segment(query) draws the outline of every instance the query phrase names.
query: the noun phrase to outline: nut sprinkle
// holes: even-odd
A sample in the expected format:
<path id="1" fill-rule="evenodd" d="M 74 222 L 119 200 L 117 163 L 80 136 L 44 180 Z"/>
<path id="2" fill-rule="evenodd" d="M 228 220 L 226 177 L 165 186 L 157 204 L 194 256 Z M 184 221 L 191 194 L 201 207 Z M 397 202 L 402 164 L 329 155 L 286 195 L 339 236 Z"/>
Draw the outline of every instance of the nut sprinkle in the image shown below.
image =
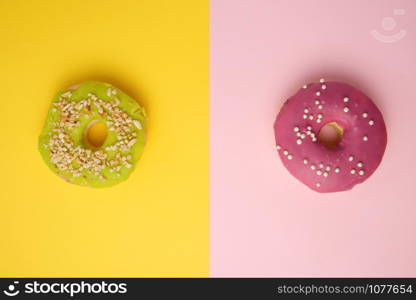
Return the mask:
<path id="1" fill-rule="evenodd" d="M 60 116 L 54 117 L 53 126 L 48 142 L 44 147 L 49 149 L 50 155 L 50 160 L 58 170 L 68 173 L 74 177 L 84 176 L 85 178 L 94 176 L 103 181 L 107 180 L 106 176 L 103 171 L 107 168 L 109 172 L 119 176 L 122 168 L 132 168 L 132 149 L 137 141 L 137 131 L 143 129 L 142 125 L 139 120 L 135 120 L 131 117 L 119 106 L 120 101 L 117 97 L 116 91 L 109 89 L 107 93 L 111 100 L 105 100 L 99 99 L 94 93 L 89 93 L 86 98 L 79 101 L 71 100 L 72 92 L 68 91 L 62 94 L 57 101 L 53 103 L 53 109 L 54 113 Z M 78 130 L 84 130 L 81 126 L 81 121 L 87 119 L 103 121 L 107 125 L 109 132 L 115 134 L 116 137 L 115 142 L 102 148 L 95 149 L 83 146 L 81 141 L 75 141 L 73 131 Z"/>

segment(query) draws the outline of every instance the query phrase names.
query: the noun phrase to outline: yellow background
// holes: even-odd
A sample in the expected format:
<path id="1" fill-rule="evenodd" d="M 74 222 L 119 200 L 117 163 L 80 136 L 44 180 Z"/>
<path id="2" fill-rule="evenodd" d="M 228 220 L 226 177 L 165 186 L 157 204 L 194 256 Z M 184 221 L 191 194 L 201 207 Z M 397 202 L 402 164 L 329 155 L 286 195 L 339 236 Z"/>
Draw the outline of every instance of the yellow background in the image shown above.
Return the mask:
<path id="1" fill-rule="evenodd" d="M 208 0 L 176 0 L 95 0 L 45 0 L 31 1 L 1 0 L 0 5 L 0 109 L 1 113 L 0 184 L 0 276 L 208 276 Z M 98 190 L 70 185 L 53 174 L 42 161 L 37 149 L 37 141 L 53 95 L 62 88 L 89 79 L 111 82 L 144 105 L 149 115 L 148 144 L 136 170 L 127 181 L 114 187 Z"/>

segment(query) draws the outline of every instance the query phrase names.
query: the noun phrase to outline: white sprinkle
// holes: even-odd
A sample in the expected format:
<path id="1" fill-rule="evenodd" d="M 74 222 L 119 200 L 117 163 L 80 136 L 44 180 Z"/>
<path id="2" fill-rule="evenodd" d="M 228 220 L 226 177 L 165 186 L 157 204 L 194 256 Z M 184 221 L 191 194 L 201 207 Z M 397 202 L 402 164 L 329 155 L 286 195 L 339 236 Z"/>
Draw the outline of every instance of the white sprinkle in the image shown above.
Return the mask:
<path id="1" fill-rule="evenodd" d="M 355 174 L 356 172 L 356 170 L 355 169 L 351 169 L 350 172 L 351 174 Z"/>
<path id="2" fill-rule="evenodd" d="M 308 160 L 306 159 L 304 159 L 303 162 L 305 165 L 308 164 Z"/>
<path id="3" fill-rule="evenodd" d="M 359 162 L 358 161 L 357 166 L 361 168 L 363 165 L 363 163 L 361 162 Z"/>
<path id="4" fill-rule="evenodd" d="M 335 170 L 335 173 L 339 173 L 340 172 L 340 168 L 336 167 L 338 168 L 335 168 L 334 172 Z"/>
<path id="5" fill-rule="evenodd" d="M 317 184 L 316 182 L 316 187 L 320 188 L 319 187 L 321 186 L 319 182 Z"/>
<path id="6" fill-rule="evenodd" d="M 344 97 L 343 100 L 346 104 L 349 100 L 349 98 L 348 97 Z"/>
<path id="7" fill-rule="evenodd" d="M 363 141 L 368 141 L 368 136 L 363 136 Z"/>
<path id="8" fill-rule="evenodd" d="M 132 147 L 137 141 L 137 139 L 132 139 L 127 145 L 128 147 Z"/>
<path id="9" fill-rule="evenodd" d="M 302 133 L 298 132 L 295 134 L 299 137 L 302 135 L 300 134 Z"/>
<path id="10" fill-rule="evenodd" d="M 129 163 L 127 163 L 124 165 L 128 168 L 131 168 L 133 166 Z"/>
<path id="11" fill-rule="evenodd" d="M 314 142 L 318 141 L 317 140 L 317 138 L 313 137 L 312 140 Z"/>
<path id="12" fill-rule="evenodd" d="M 304 86 L 303 84 L 303 89 L 306 89 L 307 87 L 306 83 Z"/>
<path id="13" fill-rule="evenodd" d="M 370 126 L 373 126 L 375 122 L 372 120 L 370 120 L 369 123 Z"/>
<path id="14" fill-rule="evenodd" d="M 317 123 L 321 123 L 321 119 L 317 119 L 316 121 Z"/>
<path id="15" fill-rule="evenodd" d="M 323 114 L 320 113 L 316 116 L 319 118 L 323 118 Z"/>
<path id="16" fill-rule="evenodd" d="M 316 96 L 320 96 L 321 92 L 320 94 L 320 91 L 317 91 L 316 94 Z"/>
<path id="17" fill-rule="evenodd" d="M 348 107 L 344 107 L 343 111 L 346 113 L 349 112 L 349 108 Z"/>
<path id="18" fill-rule="evenodd" d="M 363 118 L 367 118 L 368 117 L 368 113 L 364 112 L 362 115 Z"/>
<path id="19" fill-rule="evenodd" d="M 286 157 L 290 160 L 293 159 L 293 155 L 290 154 Z"/>
<path id="20" fill-rule="evenodd" d="M 326 172 L 324 172 L 323 175 L 324 177 L 328 177 L 329 174 Z"/>
<path id="21" fill-rule="evenodd" d="M 108 88 L 106 92 L 107 96 L 110 97 L 112 93 L 111 88 Z"/>
<path id="22" fill-rule="evenodd" d="M 312 127 L 311 126 L 307 126 L 307 130 L 310 130 L 308 131 L 312 130 Z"/>
<path id="23" fill-rule="evenodd" d="M 326 81 L 324 80 L 326 79 L 322 78 L 319 80 L 321 84 L 322 83 Z"/>
<path id="24" fill-rule="evenodd" d="M 319 165 L 319 168 L 323 168 L 324 166 L 323 162 L 322 164 L 321 162 Z"/>
<path id="25" fill-rule="evenodd" d="M 279 150 L 281 149 L 281 146 L 280 145 L 276 145 L 276 149 Z"/>
<path id="26" fill-rule="evenodd" d="M 133 120 L 133 124 L 140 130 L 143 128 L 141 123 L 139 123 L 141 122 L 137 120 Z"/>
<path id="27" fill-rule="evenodd" d="M 314 116 L 313 118 L 313 115 L 309 115 L 309 119 L 312 120 L 313 120 Z"/>
<path id="28" fill-rule="evenodd" d="M 70 91 L 65 92 L 64 94 L 60 95 L 65 98 L 70 97 L 72 96 L 72 92 Z"/>
<path id="29" fill-rule="evenodd" d="M 322 107 L 324 106 L 320 105 L 319 104 L 318 109 L 322 110 L 324 108 Z"/>
<path id="30" fill-rule="evenodd" d="M 299 127 L 296 126 L 293 128 L 294 132 L 298 132 L 299 131 Z"/>
<path id="31" fill-rule="evenodd" d="M 305 115 L 306 114 L 310 113 L 309 112 L 309 111 L 306 107 L 304 110 Z"/>
<path id="32" fill-rule="evenodd" d="M 287 150 L 284 150 L 283 153 L 286 157 L 289 153 Z"/>
<path id="33" fill-rule="evenodd" d="M 307 119 L 308 117 L 305 113 L 303 116 L 303 119 Z"/>
<path id="34" fill-rule="evenodd" d="M 321 170 L 317 170 L 316 174 L 319 176 L 322 175 L 322 171 Z"/>
<path id="35" fill-rule="evenodd" d="M 354 159 L 354 155 L 353 157 L 352 155 L 348 157 L 349 162 L 350 161 L 353 161 Z"/>
<path id="36" fill-rule="evenodd" d="M 321 87 L 324 91 L 327 87 L 324 83 Z"/>
<path id="37" fill-rule="evenodd" d="M 313 171 L 314 169 L 315 171 L 316 167 L 315 165 L 311 165 L 310 167 Z"/>
<path id="38" fill-rule="evenodd" d="M 306 135 L 310 135 L 311 133 L 311 131 L 307 130 L 306 133 Z"/>
<path id="39" fill-rule="evenodd" d="M 298 145 L 301 145 L 302 144 L 302 140 L 301 139 L 297 139 L 297 141 L 296 141 Z"/>
<path id="40" fill-rule="evenodd" d="M 329 167 L 328 165 L 326 168 L 326 171 L 330 171 L 331 169 L 330 165 Z"/>
<path id="41" fill-rule="evenodd" d="M 305 140 L 306 136 L 305 134 L 301 134 L 300 136 L 303 140 L 304 138 Z"/>
<path id="42" fill-rule="evenodd" d="M 320 103 L 319 99 L 318 101 L 317 99 L 315 102 L 316 105 L 319 105 Z"/>
<path id="43" fill-rule="evenodd" d="M 359 172 L 359 176 L 360 174 L 361 176 L 365 174 L 364 170 L 360 170 Z"/>

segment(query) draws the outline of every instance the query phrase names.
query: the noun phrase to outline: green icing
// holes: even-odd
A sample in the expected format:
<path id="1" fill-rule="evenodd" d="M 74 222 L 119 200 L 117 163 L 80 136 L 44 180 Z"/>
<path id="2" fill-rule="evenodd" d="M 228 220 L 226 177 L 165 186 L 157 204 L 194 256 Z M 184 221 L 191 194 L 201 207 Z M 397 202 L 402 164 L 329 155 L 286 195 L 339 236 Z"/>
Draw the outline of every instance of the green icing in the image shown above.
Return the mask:
<path id="1" fill-rule="evenodd" d="M 146 115 L 144 110 L 137 102 L 121 91 L 110 84 L 92 81 L 82 83 L 75 91 L 68 89 L 60 92 L 54 97 L 46 119 L 45 124 L 39 139 L 39 150 L 43 159 L 50 169 L 58 175 L 71 183 L 98 188 L 111 186 L 127 179 L 134 169 L 143 151 L 145 143 L 146 121 Z M 100 148 L 94 149 L 85 143 L 84 135 L 86 129 L 92 121 L 104 122 L 109 130 L 106 140 Z M 120 117 L 123 121 L 116 123 L 116 117 Z M 68 109 L 72 109 L 73 114 L 68 113 Z M 92 168 L 98 166 L 99 170 Z M 118 128 L 123 125 L 123 130 Z M 59 104 L 65 104 L 60 108 Z M 89 165 L 91 160 L 93 167 Z M 120 145 L 120 141 L 125 143 Z"/>

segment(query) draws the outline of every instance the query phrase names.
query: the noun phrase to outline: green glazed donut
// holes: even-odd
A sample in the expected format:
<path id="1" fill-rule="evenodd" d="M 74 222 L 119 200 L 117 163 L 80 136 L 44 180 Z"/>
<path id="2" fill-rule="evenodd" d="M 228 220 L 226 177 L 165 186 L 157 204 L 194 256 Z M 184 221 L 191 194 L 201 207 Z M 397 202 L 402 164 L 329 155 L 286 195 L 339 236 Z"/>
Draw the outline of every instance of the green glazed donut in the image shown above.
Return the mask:
<path id="1" fill-rule="evenodd" d="M 137 102 L 111 84 L 93 81 L 83 83 L 76 87 L 59 92 L 54 98 L 50 107 L 43 130 L 39 138 L 39 150 L 43 159 L 50 169 L 62 178 L 71 183 L 86 186 L 98 188 L 111 186 L 126 180 L 132 172 L 141 156 L 145 145 L 146 115 L 144 109 Z M 89 139 L 89 131 L 91 127 L 99 123 L 104 129 L 103 141 L 100 145 Z"/>

